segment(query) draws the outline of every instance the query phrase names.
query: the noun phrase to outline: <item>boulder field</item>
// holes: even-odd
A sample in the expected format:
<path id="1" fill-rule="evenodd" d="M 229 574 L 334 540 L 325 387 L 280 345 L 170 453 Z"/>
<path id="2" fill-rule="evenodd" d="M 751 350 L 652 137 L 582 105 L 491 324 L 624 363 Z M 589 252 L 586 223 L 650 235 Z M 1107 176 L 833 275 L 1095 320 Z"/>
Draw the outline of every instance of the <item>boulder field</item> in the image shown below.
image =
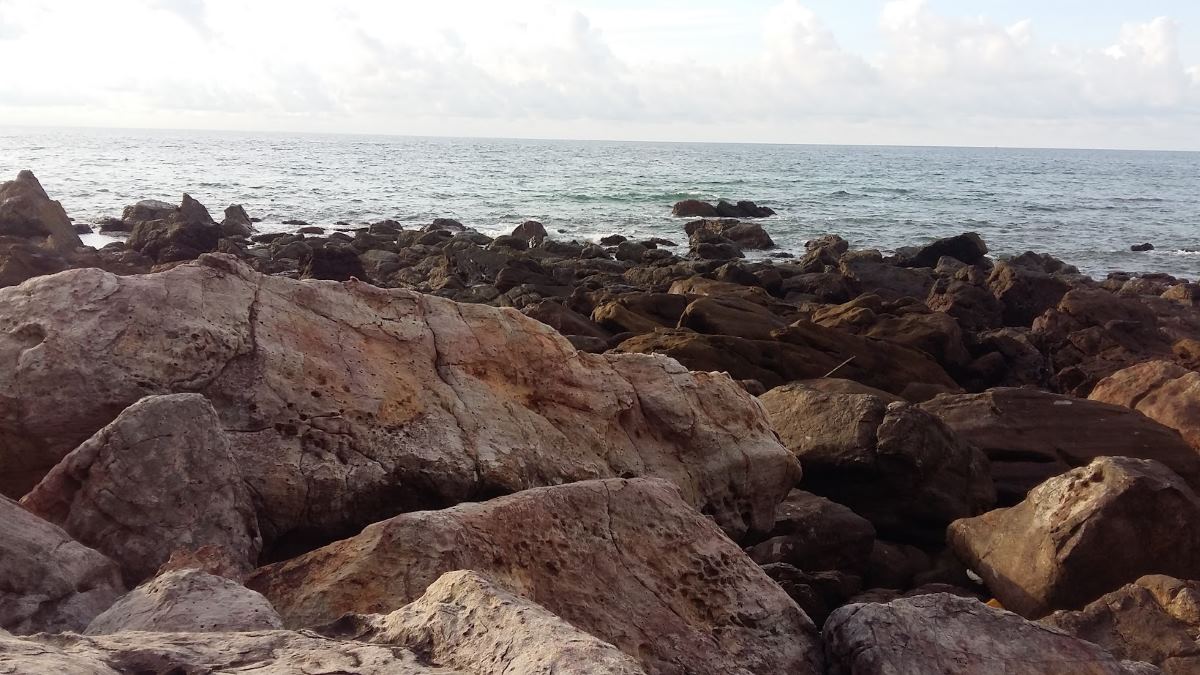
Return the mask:
<path id="1" fill-rule="evenodd" d="M 305 224 L 296 234 L 258 233 L 247 210 L 232 204 L 218 223 L 198 200 L 137 202 L 100 225 L 127 238 L 98 250 L 82 246 L 64 209 L 25 171 L 0 191 L 0 672 L 139 673 L 259 672 L 593 674 L 1196 673 L 1200 660 L 1200 289 L 1164 274 L 1094 280 L 1050 256 L 1032 253 L 996 260 L 975 232 L 886 253 L 856 250 L 834 234 L 813 240 L 796 256 L 773 249 L 768 209 L 747 201 L 676 204 L 681 243 L 610 236 L 595 242 L 558 241 L 536 220 L 493 238 L 447 218 L 410 230 L 391 220 L 345 231 Z"/>

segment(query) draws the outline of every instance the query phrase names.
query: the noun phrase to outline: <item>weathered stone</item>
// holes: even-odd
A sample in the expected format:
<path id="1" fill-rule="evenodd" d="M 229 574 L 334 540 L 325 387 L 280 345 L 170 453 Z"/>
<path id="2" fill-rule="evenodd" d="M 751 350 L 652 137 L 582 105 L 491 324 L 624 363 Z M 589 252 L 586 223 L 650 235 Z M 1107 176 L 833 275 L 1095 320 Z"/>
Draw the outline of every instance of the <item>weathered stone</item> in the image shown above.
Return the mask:
<path id="1" fill-rule="evenodd" d="M 931 268 L 935 267 L 944 255 L 971 266 L 981 261 L 988 252 L 988 248 L 980 236 L 973 232 L 966 232 L 955 236 L 939 239 L 929 244 L 915 248 L 898 256 L 900 265 L 908 267 L 924 267 Z"/>
<path id="2" fill-rule="evenodd" d="M 351 533 L 369 523 L 408 510 L 444 506 L 468 499 L 594 477 L 653 475 L 675 481 L 691 504 L 714 517 L 732 536 L 772 527 L 774 507 L 795 484 L 796 461 L 778 442 L 757 402 L 726 376 L 690 372 L 663 356 L 578 354 L 556 331 L 515 311 L 453 302 L 404 290 L 263 276 L 227 257 L 214 255 L 157 275 L 117 277 L 94 270 L 74 270 L 0 291 L 0 361 L 16 365 L 0 371 L 5 414 L 0 416 L 0 474 L 11 480 L 9 467 L 50 466 L 143 396 L 187 390 L 204 394 L 216 409 L 233 455 L 255 498 L 263 538 L 277 549 L 304 549 Z"/>
<path id="3" fill-rule="evenodd" d="M 538 605 L 510 592 L 475 572 L 457 571 L 444 574 L 416 601 L 388 615 L 347 615 L 322 630 L 324 634 L 343 639 L 402 646 L 422 654 L 436 663 L 474 673 L 519 673 L 523 675 L 552 675 L 556 673 L 587 675 L 640 675 L 644 672 L 636 661 L 613 646 L 581 631 Z"/>
<path id="4" fill-rule="evenodd" d="M 691 329 L 701 333 L 717 335 L 730 335 L 755 340 L 771 340 L 773 330 L 783 329 L 788 325 L 786 321 L 761 305 L 735 297 L 719 296 L 717 297 L 701 297 L 689 303 L 680 316 L 678 327 Z"/>
<path id="5" fill-rule="evenodd" d="M 205 207 L 185 193 L 180 206 L 163 219 L 139 221 L 134 225 L 127 243 L 129 247 L 153 259 L 160 264 L 194 259 L 203 253 L 216 250 L 222 234 L 220 226 L 213 222 Z"/>
<path id="6" fill-rule="evenodd" d="M 709 521 L 688 507 L 671 484 L 656 479 L 612 479 L 530 490 L 478 504 L 464 504 L 442 511 L 405 514 L 371 526 L 355 537 L 259 570 L 248 584 L 265 594 L 291 626 L 317 625 L 349 612 L 376 613 L 391 611 L 418 598 L 441 574 L 458 569 L 473 569 L 553 612 L 562 619 L 638 659 L 648 673 L 821 673 L 821 656 L 813 625 L 791 599 Z"/>
<path id="7" fill-rule="evenodd" d="M 185 569 L 166 572 L 136 588 L 94 619 L 87 627 L 85 634 L 98 635 L 130 631 L 186 633 L 217 633 L 263 631 L 283 628 L 282 620 L 262 595 L 246 588 L 237 582 L 193 569 Z"/>
<path id="8" fill-rule="evenodd" d="M 1003 673 L 1007 675 L 1147 675 L 1158 671 L 1152 667 L 1121 661 L 1098 646 L 1046 628 L 1007 611 L 989 607 L 976 600 L 943 593 L 896 600 L 883 604 L 851 604 L 834 611 L 822 629 L 832 675 L 881 675 L 931 673 L 946 675 L 975 675 L 981 673 Z"/>
<path id="9" fill-rule="evenodd" d="M 524 222 L 516 227 L 510 235 L 514 237 L 525 240 L 528 244 L 533 245 L 540 243 L 549 236 L 544 227 L 539 221 L 530 220 Z"/>
<path id="10" fill-rule="evenodd" d="M 1058 611 L 1042 619 L 1042 623 L 1101 646 L 1120 658 L 1151 663 L 1160 667 L 1169 675 L 1184 675 L 1200 672 L 1200 610 L 1200 582 L 1184 581 L 1161 575 L 1151 575 L 1107 594 L 1078 611 Z"/>
<path id="11" fill-rule="evenodd" d="M 33 173 L 27 170 L 18 173 L 17 179 L 0 184 L 0 236 L 27 239 L 44 248 L 63 254 L 69 253 L 83 245 L 64 209 L 58 201 L 51 200 Z"/>
<path id="12" fill-rule="evenodd" d="M 1002 319 L 1006 326 L 1030 326 L 1034 320 L 1046 311 L 1056 306 L 1070 288 L 1068 283 L 1042 270 L 1016 264 L 1011 261 L 1003 261 L 996 264 L 987 281 L 988 287 L 1003 306 Z"/>
<path id="13" fill-rule="evenodd" d="M 118 567 L 101 554 L 74 541 L 59 528 L 29 513 L 15 502 L 0 495 L 0 629 L 19 634 L 42 632 L 81 631 L 97 615 L 113 603 L 124 591 Z"/>
<path id="14" fill-rule="evenodd" d="M 1123 456 L 1158 460 L 1179 474 L 1193 486 L 1200 486 L 1200 456 L 1172 430 L 1127 408 L 1025 388 L 995 388 L 979 394 L 941 395 L 921 405 L 924 409 L 936 415 L 960 436 L 985 452 L 991 461 L 991 470 L 1003 503 L 1012 504 L 1021 500 L 1029 489 L 1051 477 L 1086 464 L 1099 456 Z"/>
<path id="15" fill-rule="evenodd" d="M 1157 461 L 1106 456 L 1035 487 L 1021 504 L 952 523 L 947 538 L 964 563 L 977 573 L 1004 606 L 1033 619 L 1057 609 L 1079 609 L 1102 595 L 1147 574 L 1165 574 L 1186 578 L 1200 568 L 1200 531 L 1193 526 L 1200 517 L 1200 498 L 1183 480 Z"/>
<path id="16" fill-rule="evenodd" d="M 214 409 L 201 394 L 150 396 L 134 404 L 57 464 L 21 501 L 32 512 L 60 526 L 79 541 L 102 552 L 121 565 L 127 584 L 134 585 L 149 577 L 176 551 L 212 546 L 226 550 L 245 572 L 254 567 L 262 544 L 253 504 Z"/>
<path id="17" fill-rule="evenodd" d="M 1161 424 L 1176 430 L 1193 449 L 1200 451 L 1200 373 L 1166 361 L 1150 361 L 1121 370 L 1100 381 L 1088 396 L 1091 400 L 1124 406 L 1137 411 Z M 1186 476 L 1186 472 L 1175 468 L 1177 472 Z"/>
<path id="18" fill-rule="evenodd" d="M 204 673 L 271 675 L 302 673 L 336 673 L 340 675 L 466 675 L 459 671 L 427 665 L 415 654 L 399 647 L 353 642 L 341 642 L 308 633 L 284 631 L 264 631 L 245 633 L 166 633 L 130 632 L 99 636 L 61 635 L 39 635 L 26 639 L 0 638 L 0 673 L 69 673 L 73 675 L 127 675 L 131 673 Z"/>
<path id="19" fill-rule="evenodd" d="M 801 488 L 840 502 L 872 522 L 882 535 L 905 540 L 940 542 L 947 524 L 954 520 L 983 512 L 993 504 L 996 497 L 984 455 L 955 435 L 935 417 L 908 403 L 892 403 L 868 394 L 832 394 L 793 384 L 775 389 L 759 397 L 782 441 L 800 460 L 805 472 Z"/>
<path id="20" fill-rule="evenodd" d="M 758 564 L 786 563 L 808 572 L 827 570 L 843 570 L 861 573 L 866 567 L 875 539 L 875 530 L 871 523 L 846 507 L 819 496 L 799 490 L 793 490 L 776 509 L 776 522 L 767 539 L 747 550 L 749 554 Z"/>

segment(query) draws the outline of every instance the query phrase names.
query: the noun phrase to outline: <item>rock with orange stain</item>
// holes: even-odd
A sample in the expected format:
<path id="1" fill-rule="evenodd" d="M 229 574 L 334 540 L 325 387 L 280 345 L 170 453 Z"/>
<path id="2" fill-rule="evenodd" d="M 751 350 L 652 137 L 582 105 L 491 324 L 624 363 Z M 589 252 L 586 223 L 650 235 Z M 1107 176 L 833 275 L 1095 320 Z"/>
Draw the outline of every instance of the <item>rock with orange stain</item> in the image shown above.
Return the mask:
<path id="1" fill-rule="evenodd" d="M 14 366 L 0 371 L 0 492 L 20 497 L 64 456 L 145 395 L 200 392 L 212 403 L 237 464 L 254 498 L 267 555 L 282 557 L 352 533 L 367 524 L 409 510 L 444 507 L 466 500 L 586 479 L 620 476 L 656 476 L 675 482 L 688 502 L 734 536 L 772 527 L 774 507 L 794 485 L 800 468 L 777 439 L 759 403 L 725 375 L 690 372 L 672 359 L 660 355 L 579 353 L 554 330 L 513 310 L 462 304 L 405 290 L 385 290 L 357 282 L 300 281 L 260 275 L 228 255 L 214 254 L 159 274 L 119 277 L 95 269 L 73 270 L 0 291 L 0 361 Z"/>

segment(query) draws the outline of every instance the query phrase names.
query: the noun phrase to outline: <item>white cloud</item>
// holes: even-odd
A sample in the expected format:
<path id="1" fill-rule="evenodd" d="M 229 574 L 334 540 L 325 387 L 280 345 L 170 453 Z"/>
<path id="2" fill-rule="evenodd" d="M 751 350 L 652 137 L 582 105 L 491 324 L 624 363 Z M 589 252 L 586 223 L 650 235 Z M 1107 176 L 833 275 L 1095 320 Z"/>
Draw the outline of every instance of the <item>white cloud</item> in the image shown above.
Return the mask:
<path id="1" fill-rule="evenodd" d="M 1143 126 L 1149 142 L 1195 142 L 1200 136 L 1200 67 L 1180 61 L 1180 28 L 1167 17 L 1114 27 L 1111 45 L 1055 44 L 1039 33 L 1035 19 L 1004 25 L 984 18 L 941 15 L 922 0 L 890 0 L 879 13 L 880 50 L 869 55 L 849 52 L 817 14 L 796 0 L 781 1 L 735 46 L 718 38 L 732 23 L 748 17 L 709 7 L 581 10 L 564 0 L 515 0 L 501 4 L 446 0 L 435 3 L 321 0 L 109 0 L 103 3 L 38 0 L 0 0 L 0 60 L 12 65 L 0 81 L 0 121 L 169 126 L 179 125 L 387 132 L 632 136 L 840 142 L 867 139 L 899 142 L 972 142 L 985 133 L 1002 134 L 994 143 L 1022 143 L 1023 138 L 1055 138 L 1053 129 L 1090 130 L 1096 144 Z"/>

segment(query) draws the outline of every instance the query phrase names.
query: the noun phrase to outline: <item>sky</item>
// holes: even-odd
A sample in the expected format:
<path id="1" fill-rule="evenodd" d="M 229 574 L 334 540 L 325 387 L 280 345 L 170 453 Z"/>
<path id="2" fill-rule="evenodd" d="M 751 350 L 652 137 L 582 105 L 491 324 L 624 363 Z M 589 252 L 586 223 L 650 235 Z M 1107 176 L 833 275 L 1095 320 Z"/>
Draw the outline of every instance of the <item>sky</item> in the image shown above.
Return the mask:
<path id="1" fill-rule="evenodd" d="M 641 0 L 511 0 L 482 2 L 463 0 L 0 0 L 0 125 L 77 126 L 500 137 L 803 143 L 1127 148 L 1200 150 L 1200 3 L 1195 0 Z"/>

